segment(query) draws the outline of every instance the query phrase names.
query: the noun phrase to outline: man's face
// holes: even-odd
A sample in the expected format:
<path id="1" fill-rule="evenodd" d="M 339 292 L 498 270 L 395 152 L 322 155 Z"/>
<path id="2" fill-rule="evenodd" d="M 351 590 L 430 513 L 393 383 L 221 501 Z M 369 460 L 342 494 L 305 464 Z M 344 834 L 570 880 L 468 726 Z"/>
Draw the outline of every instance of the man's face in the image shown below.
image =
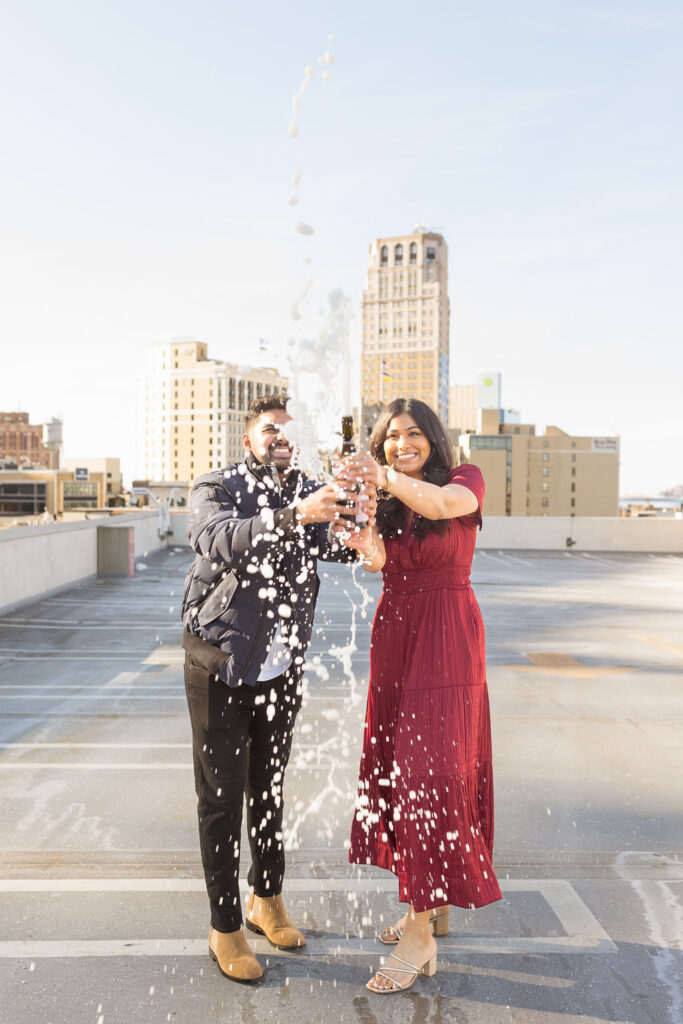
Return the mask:
<path id="1" fill-rule="evenodd" d="M 243 442 L 247 450 L 251 451 L 258 460 L 265 464 L 273 464 L 279 472 L 284 472 L 289 468 L 294 450 L 283 432 L 284 425 L 292 419 L 284 410 L 275 409 L 263 413 L 254 421 L 248 431 L 243 436 Z"/>

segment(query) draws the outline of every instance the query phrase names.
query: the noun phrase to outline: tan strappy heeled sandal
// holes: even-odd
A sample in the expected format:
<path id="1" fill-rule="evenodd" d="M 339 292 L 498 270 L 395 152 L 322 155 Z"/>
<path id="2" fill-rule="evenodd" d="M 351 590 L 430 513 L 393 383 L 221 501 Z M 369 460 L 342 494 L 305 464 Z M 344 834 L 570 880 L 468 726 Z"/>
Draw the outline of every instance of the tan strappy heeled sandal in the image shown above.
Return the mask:
<path id="1" fill-rule="evenodd" d="M 418 975 L 421 974 L 427 977 L 434 977 L 437 965 L 435 951 L 423 965 L 419 967 L 412 964 L 393 953 L 391 958 L 405 965 L 405 967 L 389 967 L 385 968 L 393 972 L 411 974 L 412 978 L 407 983 L 402 985 L 398 981 L 381 970 L 377 971 L 367 983 L 366 987 L 371 991 L 380 994 L 393 994 L 405 991 L 412 987 Z M 392 987 L 375 987 L 372 983 L 376 977 L 381 977 L 390 982 Z"/>
<path id="2" fill-rule="evenodd" d="M 429 920 L 429 926 L 432 933 L 435 937 L 442 937 L 448 934 L 449 928 L 449 909 Z M 386 944 L 397 944 L 404 933 L 399 922 L 397 924 L 388 926 L 382 933 L 377 936 L 382 943 Z"/>

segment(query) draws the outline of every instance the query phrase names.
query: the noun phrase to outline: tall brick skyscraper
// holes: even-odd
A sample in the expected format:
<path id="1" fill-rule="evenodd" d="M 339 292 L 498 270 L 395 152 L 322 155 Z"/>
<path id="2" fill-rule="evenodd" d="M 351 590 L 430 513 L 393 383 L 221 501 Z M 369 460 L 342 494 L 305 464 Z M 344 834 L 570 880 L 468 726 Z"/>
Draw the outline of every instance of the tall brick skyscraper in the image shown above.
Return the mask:
<path id="1" fill-rule="evenodd" d="M 376 239 L 371 245 L 366 289 L 362 298 L 361 396 L 363 406 L 384 405 L 396 397 L 418 397 L 431 405 L 446 423 L 448 414 L 449 304 L 447 289 L 447 245 L 442 235 L 418 227 L 412 235 Z"/>

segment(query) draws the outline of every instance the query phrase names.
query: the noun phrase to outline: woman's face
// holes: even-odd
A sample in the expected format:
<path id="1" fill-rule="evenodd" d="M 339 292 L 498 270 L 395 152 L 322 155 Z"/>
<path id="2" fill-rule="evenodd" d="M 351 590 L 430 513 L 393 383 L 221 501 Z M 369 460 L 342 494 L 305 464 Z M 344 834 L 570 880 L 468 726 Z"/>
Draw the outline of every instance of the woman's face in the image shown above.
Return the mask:
<path id="1" fill-rule="evenodd" d="M 422 480 L 423 468 L 429 457 L 431 450 L 430 442 L 410 414 L 406 412 L 395 417 L 390 421 L 384 444 L 384 453 L 388 465 L 408 476 Z"/>

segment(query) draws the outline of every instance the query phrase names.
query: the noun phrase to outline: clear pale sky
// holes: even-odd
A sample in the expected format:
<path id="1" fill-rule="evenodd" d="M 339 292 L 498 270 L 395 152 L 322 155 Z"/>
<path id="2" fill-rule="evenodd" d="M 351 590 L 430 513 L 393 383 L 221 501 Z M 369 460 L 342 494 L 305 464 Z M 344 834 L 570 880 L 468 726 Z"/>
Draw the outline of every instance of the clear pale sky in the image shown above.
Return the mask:
<path id="1" fill-rule="evenodd" d="M 681 239 L 683 235 L 682 14 L 680 2 L 549 0 L 414 3 L 356 0 L 304 0 L 298 3 L 175 2 L 5 1 L 0 19 L 1 234 L 0 294 L 0 409 L 30 411 L 32 423 L 63 413 L 67 455 L 120 455 L 129 480 L 133 472 L 135 384 L 150 344 L 181 335 L 205 341 L 212 357 L 273 364 L 299 330 L 315 330 L 329 290 L 340 286 L 353 302 L 352 345 L 359 346 L 359 304 L 370 240 L 425 224 L 446 234 L 450 253 L 451 380 L 469 384 L 479 370 L 503 372 L 504 405 L 520 409 L 524 421 L 558 425 L 571 433 L 622 434 L 621 493 L 659 490 L 683 481 Z M 291 102 L 308 64 L 316 70 L 302 101 L 299 138 L 288 138 Z M 289 309 L 310 277 L 313 281 L 301 324 L 293 324 Z M 288 206 L 291 172 L 302 166 L 299 205 Z M 318 64 L 332 32 L 335 64 Z M 294 232 L 298 220 L 316 228 L 311 238 Z M 270 340 L 266 358 L 259 351 L 258 338 Z"/>

